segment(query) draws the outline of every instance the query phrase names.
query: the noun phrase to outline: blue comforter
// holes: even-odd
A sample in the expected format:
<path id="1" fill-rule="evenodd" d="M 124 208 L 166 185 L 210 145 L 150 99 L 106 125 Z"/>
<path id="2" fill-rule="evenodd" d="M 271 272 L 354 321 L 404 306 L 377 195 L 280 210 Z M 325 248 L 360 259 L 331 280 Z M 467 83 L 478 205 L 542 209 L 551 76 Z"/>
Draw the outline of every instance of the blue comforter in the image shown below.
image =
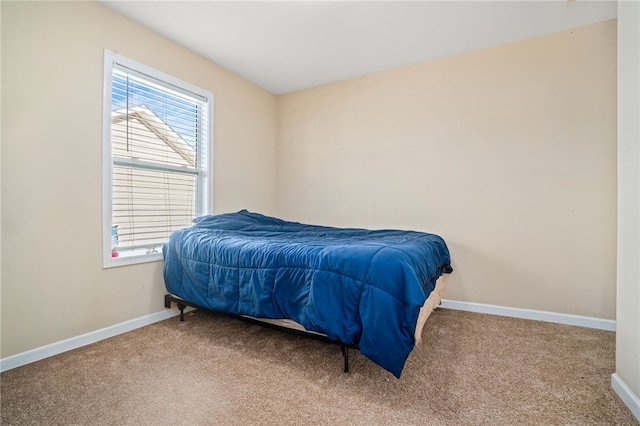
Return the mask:
<path id="1" fill-rule="evenodd" d="M 242 210 L 241 212 L 199 217 L 191 227 L 174 232 L 163 248 L 165 262 L 164 277 L 167 291 L 199 306 L 228 313 L 275 319 L 292 319 L 309 330 L 325 334 L 332 339 L 357 346 L 362 354 L 399 377 L 409 354 L 415 345 L 414 334 L 419 311 L 441 274 L 451 272 L 449 252 L 444 240 L 439 236 L 415 231 L 348 229 L 318 226 L 286 221 Z"/>

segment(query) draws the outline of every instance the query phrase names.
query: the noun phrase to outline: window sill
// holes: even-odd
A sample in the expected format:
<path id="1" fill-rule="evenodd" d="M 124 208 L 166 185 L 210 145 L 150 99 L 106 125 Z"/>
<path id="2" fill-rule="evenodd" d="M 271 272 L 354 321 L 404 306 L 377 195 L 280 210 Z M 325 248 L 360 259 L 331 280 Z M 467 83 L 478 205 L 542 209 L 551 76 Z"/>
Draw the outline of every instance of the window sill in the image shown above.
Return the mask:
<path id="1" fill-rule="evenodd" d="M 103 268 L 105 269 L 115 267 L 131 265 L 158 261 L 163 260 L 163 256 L 161 252 L 156 253 L 124 256 L 103 258 Z"/>

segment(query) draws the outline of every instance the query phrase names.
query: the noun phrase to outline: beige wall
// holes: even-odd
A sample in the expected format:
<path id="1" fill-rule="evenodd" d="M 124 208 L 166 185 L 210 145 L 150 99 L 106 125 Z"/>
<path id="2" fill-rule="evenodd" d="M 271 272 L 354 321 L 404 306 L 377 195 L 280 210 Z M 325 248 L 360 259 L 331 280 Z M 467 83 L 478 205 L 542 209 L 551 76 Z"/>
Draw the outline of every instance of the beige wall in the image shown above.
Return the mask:
<path id="1" fill-rule="evenodd" d="M 618 76 L 619 80 L 618 93 L 618 148 L 618 180 L 618 269 L 617 302 L 616 367 L 616 373 L 635 395 L 637 402 L 640 397 L 640 162 L 640 62 L 640 3 L 636 2 L 621 1 L 618 5 Z M 634 413 L 640 418 L 640 405 L 636 402 Z"/>
<path id="2" fill-rule="evenodd" d="M 214 207 L 217 212 L 246 208 L 275 214 L 277 100 L 275 96 L 93 2 L 58 3 L 2 2 L 2 170 L 2 255 L 1 358 L 134 318 L 163 310 L 162 261 L 102 270 L 101 210 L 102 96 L 103 48 L 109 49 L 214 93 L 215 98 L 214 149 Z"/>
<path id="3" fill-rule="evenodd" d="M 616 253 L 616 21 L 608 21 L 538 38 L 337 83 L 278 97 L 278 212 L 281 217 L 302 221 L 343 226 L 408 228 L 441 234 L 449 244 L 455 271 L 448 282 L 447 299 L 615 319 Z"/>

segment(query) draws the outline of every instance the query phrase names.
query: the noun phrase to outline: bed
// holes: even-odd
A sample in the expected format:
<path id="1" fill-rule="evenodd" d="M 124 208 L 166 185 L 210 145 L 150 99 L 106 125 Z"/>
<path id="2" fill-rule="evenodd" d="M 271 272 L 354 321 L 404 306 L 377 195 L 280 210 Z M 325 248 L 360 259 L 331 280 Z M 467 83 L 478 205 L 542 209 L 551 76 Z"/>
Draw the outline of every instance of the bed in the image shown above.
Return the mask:
<path id="1" fill-rule="evenodd" d="M 163 247 L 165 285 L 168 293 L 190 305 L 230 314 L 264 320 L 278 320 L 288 322 L 306 332 L 325 336 L 348 347 L 357 347 L 362 354 L 399 378 L 408 356 L 420 339 L 421 331 L 428 316 L 439 303 L 444 285 L 444 275 L 452 272 L 449 252 L 445 241 L 437 235 L 414 231 L 341 228 L 302 224 L 243 210 L 239 212 L 205 216 L 196 219 L 191 227 L 175 231 Z"/>

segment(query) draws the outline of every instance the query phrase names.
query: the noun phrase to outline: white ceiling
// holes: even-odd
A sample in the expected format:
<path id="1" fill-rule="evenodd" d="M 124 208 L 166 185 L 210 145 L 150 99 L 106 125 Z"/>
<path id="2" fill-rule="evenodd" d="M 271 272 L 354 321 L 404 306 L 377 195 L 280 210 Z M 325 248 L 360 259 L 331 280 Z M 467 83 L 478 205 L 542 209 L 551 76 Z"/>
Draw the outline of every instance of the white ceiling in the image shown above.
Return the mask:
<path id="1" fill-rule="evenodd" d="M 104 5 L 155 31 L 275 94 L 282 94 L 337 81 L 560 31 L 617 17 L 617 1 L 556 0 L 548 1 L 301 1 L 124 1 L 98 0 Z"/>

